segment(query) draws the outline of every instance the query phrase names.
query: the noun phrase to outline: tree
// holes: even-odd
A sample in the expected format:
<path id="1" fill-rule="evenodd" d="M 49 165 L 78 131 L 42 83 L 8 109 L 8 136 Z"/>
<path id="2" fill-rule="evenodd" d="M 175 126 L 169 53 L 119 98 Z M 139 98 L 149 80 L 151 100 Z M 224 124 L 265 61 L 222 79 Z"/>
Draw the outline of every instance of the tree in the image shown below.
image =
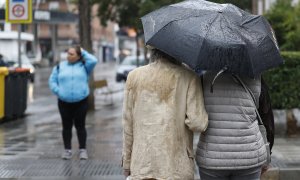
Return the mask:
<path id="1" fill-rule="evenodd" d="M 139 62 L 138 58 L 140 53 L 139 50 L 138 36 L 140 32 L 139 18 L 139 8 L 142 0 L 98 0 L 99 7 L 98 11 L 98 15 L 101 21 L 102 25 L 106 26 L 108 21 L 112 21 L 118 23 L 120 27 L 124 27 L 124 26 L 132 28 L 136 31 L 137 35 L 136 37 L 137 53 L 136 51 L 137 59 L 137 64 L 139 64 Z"/>
<path id="2" fill-rule="evenodd" d="M 84 0 L 78 0 L 79 18 L 79 31 L 80 43 L 82 47 L 90 52 L 92 51 L 91 31 L 91 24 L 90 26 L 91 19 L 90 8 L 91 10 L 90 3 L 91 2 Z"/>
<path id="3" fill-rule="evenodd" d="M 182 0 L 98 0 L 94 0 L 98 2 L 99 6 L 98 14 L 101 20 L 102 25 L 106 25 L 108 21 L 113 21 L 118 23 L 120 27 L 129 27 L 134 29 L 137 33 L 136 40 L 137 50 L 136 54 L 138 59 L 140 54 L 139 49 L 139 37 L 142 33 L 142 26 L 140 18 L 147 13 L 152 11 L 164 5 L 175 3 Z"/>
<path id="4" fill-rule="evenodd" d="M 287 18 L 286 23 L 288 31 L 284 34 L 285 42 L 282 47 L 283 49 L 287 50 L 300 51 L 300 3 L 299 3 L 292 9 L 295 11 L 291 11 L 291 12 Z"/>
<path id="5" fill-rule="evenodd" d="M 239 7 L 240 8 L 249 12 L 251 12 L 252 6 L 252 0 L 241 0 L 243 1 L 239 0 L 210 0 L 208 1 L 219 3 L 230 3 Z"/>
<path id="6" fill-rule="evenodd" d="M 152 11 L 162 7 L 168 5 L 176 3 L 183 1 L 184 0 L 146 0 L 142 1 L 139 14 L 141 17 Z"/>
<path id="7" fill-rule="evenodd" d="M 299 28 L 300 20 L 299 21 L 300 12 L 299 3 L 297 7 L 293 7 L 291 4 L 291 0 L 277 0 L 277 1 L 265 15 L 265 16 L 268 20 L 273 28 L 275 32 L 277 39 L 279 45 L 282 50 L 300 50 L 299 44 L 300 40 L 299 34 L 300 32 L 300 26 Z"/>
<path id="8" fill-rule="evenodd" d="M 91 13 L 90 8 L 91 10 L 90 1 L 88 0 L 78 0 L 79 18 L 79 29 L 80 45 L 86 50 L 90 52 L 92 52 L 92 48 L 91 31 L 91 23 L 90 25 L 91 19 Z M 91 90 L 91 92 L 88 99 L 89 107 L 90 110 L 94 110 L 95 109 L 94 96 L 94 92 L 93 94 L 94 89 L 93 86 L 94 82 L 94 78 L 92 74 L 89 81 L 90 92 Z"/>

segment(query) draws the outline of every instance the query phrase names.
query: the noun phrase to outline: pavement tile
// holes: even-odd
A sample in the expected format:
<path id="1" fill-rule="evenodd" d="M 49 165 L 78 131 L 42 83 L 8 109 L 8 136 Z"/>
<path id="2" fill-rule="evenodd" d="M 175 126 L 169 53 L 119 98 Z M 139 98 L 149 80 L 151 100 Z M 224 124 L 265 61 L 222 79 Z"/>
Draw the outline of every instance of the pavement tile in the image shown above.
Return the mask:
<path id="1" fill-rule="evenodd" d="M 33 98 L 29 105 L 24 118 L 9 122 L 0 125 L 0 178 L 6 178 L 28 180 L 50 179 L 61 180 L 70 179 L 95 180 L 93 179 L 113 180 L 124 179 L 122 175 L 121 161 L 122 143 L 122 127 L 121 123 L 123 94 L 124 83 L 119 84 L 114 82 L 115 64 L 105 64 L 103 65 L 98 65 L 95 74 L 95 79 L 108 79 L 110 87 L 121 90 L 113 94 L 113 103 L 99 91 L 95 91 L 96 110 L 89 113 L 87 117 L 87 129 L 88 135 L 87 148 L 90 159 L 86 161 L 80 161 L 77 156 L 78 145 L 75 130 L 73 130 L 73 136 L 72 143 L 75 154 L 72 160 L 69 161 L 61 160 L 60 157 L 63 147 L 61 135 L 61 126 L 60 117 L 57 108 L 57 101 L 55 96 L 51 95 L 47 88 L 47 74 L 51 73 L 49 69 L 41 69 L 42 76 L 36 78 L 42 82 L 35 84 Z M 299 137 L 290 138 L 282 137 L 276 137 L 272 157 L 272 168 L 261 178 L 264 180 L 293 180 L 299 179 L 300 175 L 300 144 Z M 198 136 L 196 133 L 194 142 L 195 148 L 198 140 Z M 196 169 L 195 178 L 200 179 Z"/>

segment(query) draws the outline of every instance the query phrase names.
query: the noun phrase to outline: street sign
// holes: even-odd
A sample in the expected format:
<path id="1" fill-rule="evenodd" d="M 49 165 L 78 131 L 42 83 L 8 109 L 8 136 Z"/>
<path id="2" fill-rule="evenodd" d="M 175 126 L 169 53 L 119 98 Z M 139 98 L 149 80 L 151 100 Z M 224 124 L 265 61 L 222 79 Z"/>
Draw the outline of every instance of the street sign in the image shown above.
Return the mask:
<path id="1" fill-rule="evenodd" d="M 37 20 L 42 20 L 49 21 L 51 19 L 51 15 L 49 11 L 43 11 L 38 10 L 34 11 L 34 19 Z"/>
<path id="2" fill-rule="evenodd" d="M 16 23 L 20 24 L 25 23 L 31 23 L 32 21 L 32 0 L 6 0 L 6 22 L 12 23 Z"/>

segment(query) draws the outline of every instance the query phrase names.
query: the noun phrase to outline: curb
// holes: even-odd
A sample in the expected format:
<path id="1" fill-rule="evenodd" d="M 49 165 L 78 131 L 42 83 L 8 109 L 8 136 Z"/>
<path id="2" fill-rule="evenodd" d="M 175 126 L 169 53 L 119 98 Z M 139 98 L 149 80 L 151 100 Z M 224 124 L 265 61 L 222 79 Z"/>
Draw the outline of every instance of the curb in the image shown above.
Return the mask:
<path id="1" fill-rule="evenodd" d="M 261 180 L 298 180 L 300 176 L 300 168 L 270 168 L 261 178 Z"/>

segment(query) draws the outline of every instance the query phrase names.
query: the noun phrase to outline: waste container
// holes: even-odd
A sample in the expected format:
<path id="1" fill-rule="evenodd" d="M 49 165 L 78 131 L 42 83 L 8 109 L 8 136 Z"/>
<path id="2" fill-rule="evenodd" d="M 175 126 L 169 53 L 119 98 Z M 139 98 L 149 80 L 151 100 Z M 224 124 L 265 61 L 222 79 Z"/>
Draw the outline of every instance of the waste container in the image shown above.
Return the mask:
<path id="1" fill-rule="evenodd" d="M 5 67 L 0 67 L 0 118 L 1 120 L 4 116 L 5 104 L 4 105 L 5 99 L 5 77 L 8 73 L 8 69 Z"/>
<path id="2" fill-rule="evenodd" d="M 27 100 L 28 82 L 30 71 L 29 69 L 21 68 L 16 68 L 16 69 L 9 71 L 9 73 L 7 77 L 6 75 L 5 82 L 5 111 L 4 115 L 6 119 L 12 119 L 22 117 L 27 107 Z"/>

